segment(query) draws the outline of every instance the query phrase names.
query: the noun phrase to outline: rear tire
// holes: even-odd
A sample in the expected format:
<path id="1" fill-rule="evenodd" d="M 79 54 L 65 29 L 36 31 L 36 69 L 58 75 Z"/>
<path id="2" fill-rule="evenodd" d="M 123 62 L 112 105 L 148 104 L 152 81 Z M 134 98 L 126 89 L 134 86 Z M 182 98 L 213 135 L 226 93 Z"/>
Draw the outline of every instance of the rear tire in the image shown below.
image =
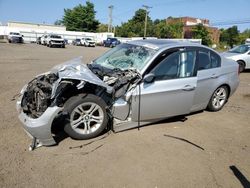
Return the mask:
<path id="1" fill-rule="evenodd" d="M 224 86 L 221 86 L 217 88 L 214 92 L 208 104 L 207 108 L 209 111 L 213 111 L 213 112 L 221 110 L 227 101 L 229 93 L 228 87 Z"/>
<path id="2" fill-rule="evenodd" d="M 93 138 L 99 135 L 107 126 L 108 120 L 108 116 L 106 110 L 106 104 L 101 98 L 91 94 L 86 95 L 82 94 L 78 95 L 70 98 L 65 104 L 64 112 L 68 114 L 68 118 L 66 120 L 66 124 L 64 128 L 65 131 L 70 137 L 74 139 L 81 140 Z"/>
<path id="3" fill-rule="evenodd" d="M 239 65 L 239 71 L 240 73 L 244 71 L 245 69 L 245 62 L 240 60 L 238 61 L 237 61 Z"/>

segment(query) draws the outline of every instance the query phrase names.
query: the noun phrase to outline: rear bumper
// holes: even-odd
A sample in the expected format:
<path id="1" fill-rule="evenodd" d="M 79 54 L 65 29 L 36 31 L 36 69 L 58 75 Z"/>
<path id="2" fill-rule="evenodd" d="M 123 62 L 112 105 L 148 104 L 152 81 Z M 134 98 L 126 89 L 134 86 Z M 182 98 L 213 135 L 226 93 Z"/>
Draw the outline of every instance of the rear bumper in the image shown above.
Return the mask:
<path id="1" fill-rule="evenodd" d="M 47 109 L 39 118 L 35 119 L 32 118 L 23 113 L 21 106 L 21 100 L 18 100 L 16 106 L 17 110 L 19 113 L 18 117 L 19 119 L 22 123 L 24 129 L 28 135 L 32 138 L 36 138 L 42 145 L 46 146 L 55 145 L 56 143 L 53 137 L 51 132 L 51 128 L 53 121 L 57 115 L 61 112 L 62 108 L 56 106 L 47 108 Z"/>

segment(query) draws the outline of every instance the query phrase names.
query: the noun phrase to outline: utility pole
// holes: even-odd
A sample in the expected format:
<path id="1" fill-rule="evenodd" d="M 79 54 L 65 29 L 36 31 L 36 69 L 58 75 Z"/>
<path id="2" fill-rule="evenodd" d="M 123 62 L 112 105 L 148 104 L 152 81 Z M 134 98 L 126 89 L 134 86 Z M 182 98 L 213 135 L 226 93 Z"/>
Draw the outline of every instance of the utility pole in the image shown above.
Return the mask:
<path id="1" fill-rule="evenodd" d="M 145 17 L 145 21 L 144 34 L 144 39 L 146 37 L 147 31 L 147 22 L 148 12 L 149 14 L 148 10 L 149 8 L 153 8 L 152 7 L 145 5 L 142 6 L 145 8 L 146 13 Z"/>
<path id="2" fill-rule="evenodd" d="M 111 5 L 107 8 L 109 8 L 109 21 L 108 28 L 108 32 L 112 32 L 112 12 L 114 7 L 115 6 Z"/>

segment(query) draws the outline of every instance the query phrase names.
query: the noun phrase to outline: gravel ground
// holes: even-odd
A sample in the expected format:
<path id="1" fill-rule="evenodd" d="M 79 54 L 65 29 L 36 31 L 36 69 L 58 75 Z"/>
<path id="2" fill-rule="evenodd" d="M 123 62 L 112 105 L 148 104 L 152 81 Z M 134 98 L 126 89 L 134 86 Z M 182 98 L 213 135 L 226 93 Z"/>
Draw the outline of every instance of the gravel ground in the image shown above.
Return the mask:
<path id="1" fill-rule="evenodd" d="M 11 44 L 0 44 L 0 123 L 1 129 L 0 134 L 0 187 L 105 187 L 186 187 L 235 187 L 250 186 L 250 76 L 250 72 L 245 72 L 240 75 L 241 84 L 222 111 L 215 113 L 206 111 L 188 116 L 186 121 L 182 122 L 176 118 L 142 128 L 138 131 L 137 129 L 115 134 L 104 135 L 96 139 L 84 141 L 77 141 L 67 138 L 61 141 L 58 146 L 50 147 L 42 147 L 32 152 L 27 151 L 31 141 L 22 128 L 17 116 L 15 101 L 11 100 L 14 95 L 18 93 L 22 86 L 38 74 L 46 71 L 54 65 L 79 56 L 83 56 L 84 62 L 88 62 L 108 50 L 102 47 L 90 48 L 69 46 L 65 49 L 55 48 L 49 48 L 34 44 L 25 44 L 21 45 Z M 174 137 L 184 138 L 190 142 L 181 140 Z"/>

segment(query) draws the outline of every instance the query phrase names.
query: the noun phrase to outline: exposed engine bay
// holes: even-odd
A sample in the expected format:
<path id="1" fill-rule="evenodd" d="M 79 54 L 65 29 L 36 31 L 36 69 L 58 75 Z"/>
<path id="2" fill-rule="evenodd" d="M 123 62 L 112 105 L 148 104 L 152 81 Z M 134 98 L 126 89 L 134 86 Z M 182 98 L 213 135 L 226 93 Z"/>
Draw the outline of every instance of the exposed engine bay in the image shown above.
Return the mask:
<path id="1" fill-rule="evenodd" d="M 23 96 L 21 106 L 22 104 L 23 112 L 25 113 L 31 117 L 36 118 L 42 115 L 42 113 L 46 110 L 48 106 L 50 106 L 52 99 L 51 101 L 52 86 L 54 82 L 59 78 L 56 74 L 52 73 L 53 74 L 43 75 L 39 76 L 28 83 L 26 90 Z"/>
<path id="2" fill-rule="evenodd" d="M 133 85 L 139 81 L 140 81 L 140 74 L 134 69 L 120 70 L 122 69 L 108 69 L 103 67 L 99 65 L 91 64 L 88 65 L 88 66 L 90 70 L 100 78 L 103 82 L 112 87 L 113 87 L 114 90 L 113 95 L 114 98 L 118 98 L 124 95 L 127 91 L 131 85 Z"/>
<path id="3" fill-rule="evenodd" d="M 126 70 L 116 69 L 111 69 L 105 68 L 99 65 L 91 64 L 88 65 L 77 63 L 65 64 L 56 67 L 49 72 L 38 76 L 30 82 L 28 83 L 26 88 L 23 94 L 21 105 L 23 112 L 32 118 L 37 118 L 41 116 L 45 111 L 49 107 L 54 105 L 62 107 L 66 100 L 75 95 L 81 93 L 92 93 L 101 96 L 104 92 L 106 99 L 107 103 L 112 104 L 115 99 L 119 98 L 126 94 L 126 92 L 132 88 L 141 80 L 141 76 L 136 70 L 130 69 Z"/>

